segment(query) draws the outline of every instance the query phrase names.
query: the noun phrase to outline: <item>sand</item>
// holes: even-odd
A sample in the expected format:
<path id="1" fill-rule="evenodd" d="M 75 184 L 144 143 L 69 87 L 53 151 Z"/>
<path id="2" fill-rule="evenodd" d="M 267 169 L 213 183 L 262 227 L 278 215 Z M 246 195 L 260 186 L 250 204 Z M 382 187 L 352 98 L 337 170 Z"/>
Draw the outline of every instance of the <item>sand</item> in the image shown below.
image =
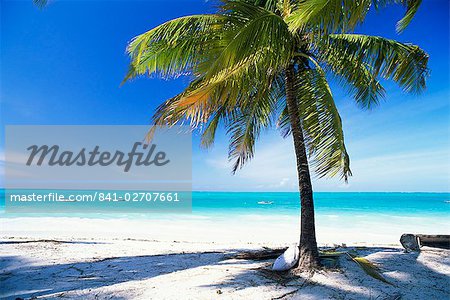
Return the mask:
<path id="1" fill-rule="evenodd" d="M 270 267 L 273 260 L 261 261 L 230 259 L 230 254 L 249 249 L 260 249 L 265 246 L 272 247 L 289 246 L 296 238 L 296 229 L 285 231 L 275 225 L 258 230 L 250 225 L 243 227 L 232 222 L 216 224 L 204 219 L 189 220 L 145 220 L 110 220 L 48 217 L 50 218 L 9 218 L 1 220 L 0 249 L 0 298 L 46 299 L 50 298 L 65 299 L 392 299 L 450 299 L 450 251 L 425 247 L 420 253 L 406 253 L 396 244 L 381 244 L 376 240 L 367 239 L 366 246 L 357 248 L 358 253 L 378 265 L 383 275 L 392 285 L 380 281 L 369 276 L 349 258 L 344 256 L 339 259 L 339 268 L 322 270 L 311 275 L 303 274 L 297 277 L 271 272 Z M 322 239 L 321 245 L 330 245 L 338 241 L 334 238 Z M 352 236 L 345 238 L 348 247 L 352 246 Z M 355 237 L 359 245 L 364 234 Z M 323 236 L 332 237 L 332 232 L 326 232 Z"/>

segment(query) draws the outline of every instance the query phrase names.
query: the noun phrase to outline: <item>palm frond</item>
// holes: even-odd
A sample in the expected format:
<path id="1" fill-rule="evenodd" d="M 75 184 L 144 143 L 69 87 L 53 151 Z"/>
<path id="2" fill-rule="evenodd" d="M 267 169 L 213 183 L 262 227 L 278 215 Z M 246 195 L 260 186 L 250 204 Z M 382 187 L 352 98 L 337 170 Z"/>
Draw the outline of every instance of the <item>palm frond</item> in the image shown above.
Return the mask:
<path id="1" fill-rule="evenodd" d="M 240 0 L 241 2 L 245 2 L 252 5 L 256 7 L 261 7 L 267 10 L 274 12 L 276 12 L 279 7 L 281 1 L 290 1 L 288 0 L 244 0 Z"/>
<path id="2" fill-rule="evenodd" d="M 200 62 L 204 62 L 207 53 L 210 48 L 216 47 L 215 43 L 220 37 L 220 32 L 226 22 L 226 18 L 220 15 L 215 14 L 213 15 L 196 15 L 178 18 L 167 22 L 153 29 L 134 38 L 129 44 L 127 48 L 127 52 L 131 59 L 129 71 L 124 81 L 143 74 L 157 74 L 163 77 L 174 77 L 185 74 L 192 74 L 194 69 Z"/>
<path id="3" fill-rule="evenodd" d="M 236 111 L 236 113 L 230 121 L 228 125 L 228 130 L 227 132 L 230 136 L 229 154 L 228 155 L 230 161 L 234 161 L 232 169 L 233 174 L 239 169 L 243 167 L 246 162 L 253 158 L 254 152 L 254 146 L 256 141 L 259 137 L 262 128 L 269 127 L 271 124 L 273 108 L 276 104 L 271 101 L 271 97 L 258 97 L 249 102 L 249 105 Z"/>
<path id="4" fill-rule="evenodd" d="M 394 285 L 386 279 L 381 273 L 379 267 L 364 257 L 358 256 L 357 251 L 337 251 L 329 252 L 321 251 L 319 255 L 322 260 L 327 259 L 331 261 L 331 266 L 337 266 L 338 259 L 344 255 L 348 256 L 351 260 L 357 264 L 365 273 L 374 278 L 388 284 Z"/>
<path id="5" fill-rule="evenodd" d="M 332 177 L 338 175 L 346 181 L 351 174 L 349 156 L 345 147 L 342 123 L 324 72 L 319 65 L 314 69 L 306 69 L 297 74 L 298 78 L 296 84 L 298 105 L 303 129 L 311 163 L 319 177 L 327 176 Z M 290 134 L 290 124 L 286 109 L 284 109 L 279 118 L 278 125 L 282 130 L 284 136 Z"/>
<path id="6" fill-rule="evenodd" d="M 396 28 L 399 33 L 405 30 L 405 29 L 410 23 L 416 14 L 422 2 L 422 0 L 374 0 L 375 7 L 377 8 L 384 7 L 391 4 L 400 4 L 402 5 L 407 9 L 403 18 L 397 22 L 397 24 Z"/>
<path id="7" fill-rule="evenodd" d="M 243 86 L 236 83 L 235 79 L 231 80 L 231 85 L 227 80 L 214 84 L 207 85 L 207 89 L 198 88 L 205 86 L 202 78 L 194 82 L 182 93 L 164 103 L 158 107 L 153 119 L 155 126 L 182 124 L 188 123 L 192 129 L 200 128 L 203 132 L 201 140 L 202 146 L 207 147 L 211 146 L 214 140 L 216 131 L 219 124 L 224 124 L 230 137 L 229 156 L 230 161 L 234 161 L 233 174 L 254 156 L 254 145 L 262 128 L 271 126 L 276 104 L 280 96 L 279 87 L 274 79 L 278 75 L 272 74 L 271 76 L 255 78 L 243 84 L 248 84 L 247 88 L 241 89 L 235 86 Z"/>
<path id="8" fill-rule="evenodd" d="M 360 107 L 369 109 L 379 104 L 379 100 L 385 96 L 385 90 L 374 73 L 373 67 L 361 60 L 360 60 L 346 52 L 342 52 L 335 48 L 323 45 L 318 55 L 320 61 L 325 64 L 325 70 L 337 77 L 340 85 L 347 88 L 350 95 L 352 95 L 356 102 Z"/>
<path id="9" fill-rule="evenodd" d="M 373 3 L 376 9 L 392 4 L 398 4 L 403 5 L 406 9 L 405 15 L 397 24 L 397 31 L 401 32 L 407 27 L 415 15 L 422 1 L 423 0 L 304 0 L 298 2 L 296 8 L 287 19 L 289 26 L 292 31 L 304 30 L 306 27 L 325 34 L 336 33 L 343 33 L 351 31 L 359 24 L 363 22 Z"/>
<path id="10" fill-rule="evenodd" d="M 221 106 L 210 118 L 203 131 L 201 137 L 201 146 L 205 148 L 207 148 L 211 147 L 214 143 L 217 129 L 223 120 L 229 118 L 228 110 L 227 110 L 226 106 Z"/>
<path id="11" fill-rule="evenodd" d="M 274 120 L 278 112 L 277 106 L 284 97 L 284 80 L 281 74 L 276 74 L 266 78 L 265 84 L 268 88 L 258 87 L 258 85 L 254 85 L 255 89 L 252 95 L 245 99 L 246 96 L 239 98 L 240 102 L 238 106 L 235 102 L 235 99 L 229 98 L 227 100 L 228 102 L 221 105 L 209 119 L 208 123 L 206 125 L 204 130 L 202 130 L 201 145 L 204 147 L 208 147 L 212 145 L 214 141 L 216 130 L 220 123 L 229 127 L 234 120 L 238 119 L 242 112 L 236 107 L 241 107 L 242 103 L 247 108 L 243 110 L 249 112 L 251 106 L 261 103 L 265 107 L 269 106 Z M 268 127 L 272 125 L 272 120 L 269 120 L 269 113 L 267 110 L 267 118 L 262 127 Z M 241 160 L 245 163 L 246 160 Z"/>
<path id="12" fill-rule="evenodd" d="M 282 137 L 284 138 L 288 137 L 291 133 L 291 127 L 290 122 L 287 105 L 284 102 L 284 105 L 280 113 L 276 124 L 278 129 L 279 129 Z"/>
<path id="13" fill-rule="evenodd" d="M 226 1 L 222 7 L 223 13 L 230 21 L 230 27 L 224 34 L 221 41 L 223 46 L 219 51 L 219 55 L 214 58 L 214 63 L 203 68 L 207 77 L 211 77 L 215 76 L 222 70 L 232 68 L 249 59 L 255 60 L 264 61 L 264 69 L 271 71 L 276 70 L 286 65 L 291 57 L 293 49 L 293 38 L 288 29 L 287 25 L 281 17 L 274 13 L 261 7 L 257 7 L 246 2 L 242 1 Z"/>
<path id="14" fill-rule="evenodd" d="M 390 285 L 394 285 L 386 279 L 380 272 L 380 269 L 374 264 L 365 258 L 356 256 L 349 253 L 347 253 L 350 258 L 363 269 L 365 273 L 374 278 Z"/>
<path id="15" fill-rule="evenodd" d="M 429 74 L 427 66 L 428 60 L 428 55 L 421 49 L 415 45 L 403 43 L 381 37 L 353 34 L 336 34 L 328 36 L 328 40 L 325 45 L 321 45 L 321 49 L 327 48 L 325 54 L 322 58 L 330 63 L 330 59 L 327 60 L 327 53 L 333 53 L 336 61 L 340 56 L 345 59 L 357 62 L 365 66 L 368 71 L 372 74 L 373 78 L 381 77 L 385 79 L 390 79 L 396 82 L 405 92 L 416 93 L 422 92 L 426 87 L 426 80 Z M 354 80 L 354 84 L 358 86 L 358 82 Z M 346 72 L 352 72 L 347 69 Z"/>
<path id="16" fill-rule="evenodd" d="M 291 31 L 296 31 L 308 29 L 326 34 L 337 32 L 345 32 L 353 30 L 356 26 L 363 21 L 371 5 L 372 0 L 302 0 L 304 1 L 299 1 L 295 9 L 290 16 L 286 19 Z"/>
<path id="17" fill-rule="evenodd" d="M 181 93 L 167 100 L 159 106 L 157 108 L 153 116 L 153 123 L 158 126 L 173 126 L 177 124 L 189 124 L 192 129 L 195 129 L 202 124 L 204 124 L 217 108 L 214 101 L 207 101 L 213 97 L 221 97 L 220 93 L 220 89 L 213 90 L 209 93 L 202 91 L 195 94 L 191 94 L 195 91 L 198 91 L 200 87 L 204 85 L 203 78 L 198 78 L 190 83 L 190 85 Z"/>

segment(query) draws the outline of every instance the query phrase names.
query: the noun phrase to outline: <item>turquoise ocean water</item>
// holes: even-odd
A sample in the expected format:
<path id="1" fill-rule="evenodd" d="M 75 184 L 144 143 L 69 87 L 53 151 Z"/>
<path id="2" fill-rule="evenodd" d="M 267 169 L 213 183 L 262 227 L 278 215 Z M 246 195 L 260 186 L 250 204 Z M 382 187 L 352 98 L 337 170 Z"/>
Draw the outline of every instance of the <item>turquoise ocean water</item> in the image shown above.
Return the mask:
<path id="1" fill-rule="evenodd" d="M 317 230 L 321 233 L 321 241 L 330 241 L 369 242 L 382 244 L 396 243 L 401 233 L 450 234 L 450 193 L 343 193 L 319 192 L 314 194 L 315 200 Z M 284 232 L 298 228 L 300 208 L 298 193 L 254 192 L 250 193 L 212 192 L 192 192 L 192 213 L 132 213 L 121 211 L 114 213 L 79 213 L 72 212 L 54 213 L 4 213 L 4 197 L 0 203 L 0 219 L 7 221 L 3 224 L 11 224 L 15 218 L 32 217 L 61 217 L 61 222 L 57 227 L 63 229 L 68 218 L 115 220 L 121 221 L 125 219 L 133 222 L 139 220 L 160 220 L 169 225 L 178 224 L 187 224 L 196 228 L 227 228 L 231 230 L 267 230 L 272 229 Z M 5 225 L 4 230 L 10 229 L 14 231 L 15 225 Z M 296 236 L 294 231 L 291 236 Z M 145 222 L 141 224 L 152 224 Z"/>
<path id="2" fill-rule="evenodd" d="M 344 192 L 340 193 L 326 192 L 318 192 L 314 194 L 317 215 L 339 215 L 343 216 L 372 215 L 382 215 L 411 217 L 444 218 L 450 218 L 450 193 L 390 193 Z M 192 215 L 215 215 L 219 216 L 242 215 L 266 215 L 295 216 L 299 214 L 299 198 L 298 193 L 280 192 L 192 192 Z M 4 195 L 2 191 L 0 202 L 0 212 L 3 217 L 27 216 L 24 214 L 4 214 L 5 202 Z M 127 213 L 109 214 L 89 213 L 82 217 L 126 217 Z M 76 215 L 80 217 L 80 213 L 59 213 L 57 214 L 45 214 L 53 216 L 67 216 Z M 136 214 L 129 214 L 130 217 L 135 218 Z M 137 214 L 144 218 L 147 214 Z M 37 214 L 26 214 L 35 216 Z M 155 215 L 150 213 L 149 216 Z"/>

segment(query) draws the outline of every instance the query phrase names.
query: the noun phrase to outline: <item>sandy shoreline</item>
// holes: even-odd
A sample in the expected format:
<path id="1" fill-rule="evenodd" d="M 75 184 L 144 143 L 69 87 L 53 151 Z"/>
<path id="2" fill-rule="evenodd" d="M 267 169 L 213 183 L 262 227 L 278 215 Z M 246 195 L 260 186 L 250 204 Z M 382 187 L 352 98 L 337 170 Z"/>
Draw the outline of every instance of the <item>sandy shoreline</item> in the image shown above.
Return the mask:
<path id="1" fill-rule="evenodd" d="M 229 259 L 229 254 L 248 249 L 259 249 L 264 246 L 273 247 L 287 246 L 296 241 L 296 228 L 286 229 L 285 224 L 262 227 L 259 222 L 246 226 L 229 222 L 222 224 L 200 219 L 190 222 L 167 220 L 112 220 L 65 218 L 7 218 L 2 220 L 1 245 L 1 287 L 0 298 L 13 299 L 17 297 L 25 299 L 35 298 L 122 299 L 380 299 L 419 299 L 445 299 L 449 297 L 450 251 L 429 248 L 419 253 L 405 253 L 397 246 L 379 245 L 366 234 L 368 248 L 359 248 L 358 253 L 380 266 L 383 276 L 394 285 L 389 285 L 367 275 L 348 258 L 343 257 L 339 260 L 340 268 L 335 270 L 320 271 L 310 278 L 305 277 L 294 279 L 267 271 L 273 261 L 257 261 Z M 355 237 L 347 236 L 346 243 L 350 246 L 363 237 L 362 233 Z M 338 242 L 339 234 L 324 243 L 330 245 Z M 332 231 L 324 235 L 332 238 Z M 48 238 L 54 241 L 41 241 Z"/>
<path id="2" fill-rule="evenodd" d="M 267 246 L 283 246 L 297 242 L 299 235 L 299 221 L 298 217 L 278 215 L 253 215 L 217 217 L 213 215 L 169 215 L 149 218 L 102 218 L 56 217 L 24 217 L 4 218 L 0 219 L 1 228 L 0 237 L 48 239 L 99 238 L 139 239 L 163 241 L 222 243 L 232 246 L 246 244 L 255 244 Z M 436 221 L 430 218 L 421 220 L 413 217 L 390 220 L 383 216 L 374 222 L 356 216 L 349 219 L 330 217 L 324 220 L 322 216 L 318 216 L 316 227 L 318 244 L 324 246 L 332 246 L 336 244 L 390 246 L 399 246 L 399 239 L 402 233 L 431 234 L 450 234 L 450 221 Z"/>

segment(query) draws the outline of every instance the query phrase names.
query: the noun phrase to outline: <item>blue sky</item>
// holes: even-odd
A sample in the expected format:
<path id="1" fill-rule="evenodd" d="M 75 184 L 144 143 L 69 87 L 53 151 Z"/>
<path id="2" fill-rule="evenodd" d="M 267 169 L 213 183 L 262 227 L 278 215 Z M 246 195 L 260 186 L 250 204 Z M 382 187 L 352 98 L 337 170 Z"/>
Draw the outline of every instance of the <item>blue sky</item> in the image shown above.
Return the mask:
<path id="1" fill-rule="evenodd" d="M 154 108 L 164 100 L 180 92 L 188 82 L 188 77 L 170 81 L 142 78 L 118 87 L 127 69 L 128 60 L 124 51 L 128 41 L 136 35 L 172 18 L 192 14 L 211 12 L 215 9 L 209 1 L 54 1 L 41 12 L 28 1 L 5 1 L 1 0 L 1 133 L 0 154 L 4 151 L 4 124 L 148 124 Z M 382 36 L 419 45 L 429 53 L 431 74 L 425 94 L 418 96 L 406 95 L 393 84 L 386 82 L 387 96 L 382 105 L 371 111 L 361 111 L 339 86 L 331 85 L 343 120 L 347 145 L 354 175 L 347 185 L 335 179 L 314 179 L 315 191 L 450 191 L 450 183 L 449 18 L 449 4 L 447 0 L 425 1 L 412 23 L 402 35 L 395 34 L 395 22 L 402 17 L 402 7 L 392 6 L 377 13 L 371 11 L 366 22 L 357 32 Z M 230 166 L 227 161 L 227 137 L 221 132 L 213 149 L 205 150 L 198 148 L 198 137 L 194 133 L 193 166 L 193 186 L 195 190 L 258 191 L 297 191 L 294 155 L 291 140 L 281 138 L 275 130 L 269 130 L 262 135 L 256 149 L 256 158 L 235 176 L 230 175 Z"/>

